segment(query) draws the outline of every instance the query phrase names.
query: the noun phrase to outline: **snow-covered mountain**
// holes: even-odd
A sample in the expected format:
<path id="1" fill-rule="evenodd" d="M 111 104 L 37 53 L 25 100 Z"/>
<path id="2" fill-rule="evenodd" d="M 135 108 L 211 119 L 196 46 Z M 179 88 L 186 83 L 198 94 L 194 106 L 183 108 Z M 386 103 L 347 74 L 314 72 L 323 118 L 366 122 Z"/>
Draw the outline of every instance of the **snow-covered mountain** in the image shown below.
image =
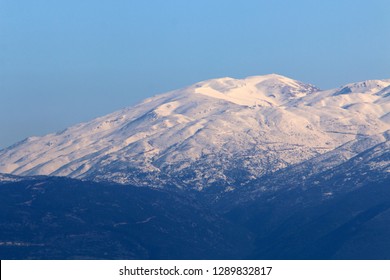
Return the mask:
<path id="1" fill-rule="evenodd" d="M 52 175 L 142 185 L 188 187 L 201 189 L 215 185 L 221 185 L 233 188 L 277 171 L 301 164 L 327 162 L 330 168 L 347 161 L 363 151 L 388 141 L 390 126 L 390 80 L 373 80 L 349 84 L 336 89 L 322 91 L 315 87 L 280 75 L 270 75 L 249 77 L 244 79 L 223 78 L 204 81 L 187 87 L 150 98 L 135 106 L 126 108 L 100 118 L 73 126 L 61 132 L 40 137 L 31 137 L 0 152 L 0 172 L 18 175 Z M 333 161 L 323 160 L 330 157 Z M 323 171 L 327 167 L 319 167 Z"/>

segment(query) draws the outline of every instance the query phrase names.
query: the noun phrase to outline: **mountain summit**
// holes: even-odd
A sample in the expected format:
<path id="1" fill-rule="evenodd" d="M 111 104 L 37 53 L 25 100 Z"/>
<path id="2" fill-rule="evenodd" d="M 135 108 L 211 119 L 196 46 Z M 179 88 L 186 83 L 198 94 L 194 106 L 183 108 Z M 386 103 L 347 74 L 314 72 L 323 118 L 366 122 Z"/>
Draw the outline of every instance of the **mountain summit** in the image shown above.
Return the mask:
<path id="1" fill-rule="evenodd" d="M 259 76 L 254 76 L 239 80 L 239 79 L 228 78 L 214 79 L 198 83 L 191 87 L 196 93 L 224 100 L 241 105 L 253 106 L 261 104 L 264 105 L 280 105 L 292 99 L 301 97 L 314 92 L 319 91 L 319 89 L 311 85 L 302 83 L 280 75 L 274 74 Z"/>
<path id="2" fill-rule="evenodd" d="M 166 186 L 201 189 L 213 186 L 229 186 L 228 190 L 279 170 L 319 158 L 331 157 L 335 151 L 339 151 L 326 168 L 345 162 L 363 150 L 387 141 L 387 132 L 390 128 L 390 80 L 368 81 L 346 85 L 336 89 L 322 91 L 314 86 L 275 74 L 261 76 L 254 76 L 243 79 L 223 78 L 209 80 L 147 99 L 135 106 L 126 108 L 100 118 L 73 126 L 61 132 L 40 137 L 31 137 L 0 152 L 0 172 L 18 175 L 52 175 L 141 185 Z"/>

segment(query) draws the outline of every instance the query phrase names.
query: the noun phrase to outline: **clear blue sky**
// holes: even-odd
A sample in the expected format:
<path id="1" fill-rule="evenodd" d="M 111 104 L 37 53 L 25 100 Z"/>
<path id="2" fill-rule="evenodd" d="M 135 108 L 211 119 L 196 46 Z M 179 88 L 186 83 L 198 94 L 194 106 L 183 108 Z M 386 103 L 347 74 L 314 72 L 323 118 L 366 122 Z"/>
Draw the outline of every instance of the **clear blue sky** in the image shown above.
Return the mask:
<path id="1" fill-rule="evenodd" d="M 285 1 L 239 0 L 235 1 L 223 0 L 114 0 L 68 0 L 64 1 L 42 0 L 0 0 L 0 147 L 4 147 L 31 135 L 40 135 L 61 130 L 70 125 L 96 117 L 133 104 L 147 97 L 207 79 L 228 76 L 239 78 L 270 73 L 277 73 L 325 88 L 333 88 L 349 82 L 371 79 L 390 78 L 390 0 L 359 1 L 331 0 L 326 1 L 306 0 Z"/>

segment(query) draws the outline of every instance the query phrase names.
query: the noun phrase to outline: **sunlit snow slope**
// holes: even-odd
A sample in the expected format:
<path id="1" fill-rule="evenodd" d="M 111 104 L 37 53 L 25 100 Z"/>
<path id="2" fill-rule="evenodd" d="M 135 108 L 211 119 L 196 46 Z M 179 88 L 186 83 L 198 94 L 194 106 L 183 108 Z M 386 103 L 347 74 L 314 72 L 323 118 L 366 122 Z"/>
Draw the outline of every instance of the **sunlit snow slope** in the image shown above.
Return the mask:
<path id="1" fill-rule="evenodd" d="M 0 172 L 18 175 L 52 175 L 155 186 L 170 185 L 180 187 L 188 186 L 198 189 L 222 184 L 234 187 L 273 172 L 346 147 L 350 143 L 371 143 L 366 148 L 386 141 L 386 131 L 390 129 L 390 80 L 373 80 L 350 84 L 335 89 L 322 91 L 313 86 L 278 75 L 270 75 L 249 77 L 244 79 L 223 78 L 204 81 L 191 86 L 146 99 L 142 103 L 87 122 L 76 125 L 61 132 L 40 137 L 31 137 L 0 152 Z M 334 164 L 338 164 L 349 159 L 359 152 L 352 149 L 340 157 Z M 376 139 L 370 142 L 365 138 Z"/>

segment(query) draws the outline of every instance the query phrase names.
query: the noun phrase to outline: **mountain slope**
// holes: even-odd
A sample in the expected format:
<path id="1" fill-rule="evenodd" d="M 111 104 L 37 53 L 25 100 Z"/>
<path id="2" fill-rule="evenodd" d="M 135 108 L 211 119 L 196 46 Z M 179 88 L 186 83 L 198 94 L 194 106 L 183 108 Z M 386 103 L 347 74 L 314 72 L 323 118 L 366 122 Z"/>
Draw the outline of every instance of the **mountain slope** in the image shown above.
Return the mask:
<path id="1" fill-rule="evenodd" d="M 239 205 L 229 213 L 230 217 L 241 225 L 247 226 L 257 238 L 250 258 L 255 259 L 389 259 L 390 239 L 389 235 L 390 227 L 388 222 L 390 218 L 390 178 L 388 177 L 379 182 L 363 182 L 358 189 L 354 189 L 331 198 L 324 198 L 320 190 L 326 188 L 328 183 L 338 183 L 335 181 L 329 180 L 306 190 L 300 188 L 273 192 L 249 202 Z"/>
<path id="2" fill-rule="evenodd" d="M 89 182 L 65 178 L 47 177 L 21 178 L 14 182 L 0 182 L 0 259 L 240 259 L 248 254 L 252 241 L 249 232 L 231 223 L 220 215 L 211 212 L 201 204 L 176 192 L 103 183 Z"/>
<path id="3" fill-rule="evenodd" d="M 200 189 L 220 185 L 233 188 L 285 168 L 316 158 L 352 141 L 368 137 L 378 137 L 390 128 L 390 80 L 367 81 L 347 85 L 337 89 L 321 91 L 314 86 L 273 74 L 242 79 L 223 78 L 204 81 L 191 86 L 147 99 L 139 104 L 90 121 L 73 126 L 61 132 L 40 137 L 31 137 L 0 152 L 0 172 L 21 175 L 50 175 L 153 186 L 171 186 Z"/>
<path id="4" fill-rule="evenodd" d="M 184 192 L 162 190 L 45 176 L 20 178 L 13 182 L 0 182 L 0 259 L 390 259 L 390 200 L 390 176 L 374 182 L 364 181 L 359 187 L 328 197 L 322 196 L 322 190 L 330 185 L 337 185 L 349 176 L 341 173 L 338 178 L 328 178 L 312 188 L 303 188 L 301 184 L 291 188 L 280 187 L 273 191 L 238 204 L 222 198 L 223 207 L 215 203 L 207 204 L 206 192 Z M 234 194 L 234 201 L 246 196 L 244 188 Z"/>

